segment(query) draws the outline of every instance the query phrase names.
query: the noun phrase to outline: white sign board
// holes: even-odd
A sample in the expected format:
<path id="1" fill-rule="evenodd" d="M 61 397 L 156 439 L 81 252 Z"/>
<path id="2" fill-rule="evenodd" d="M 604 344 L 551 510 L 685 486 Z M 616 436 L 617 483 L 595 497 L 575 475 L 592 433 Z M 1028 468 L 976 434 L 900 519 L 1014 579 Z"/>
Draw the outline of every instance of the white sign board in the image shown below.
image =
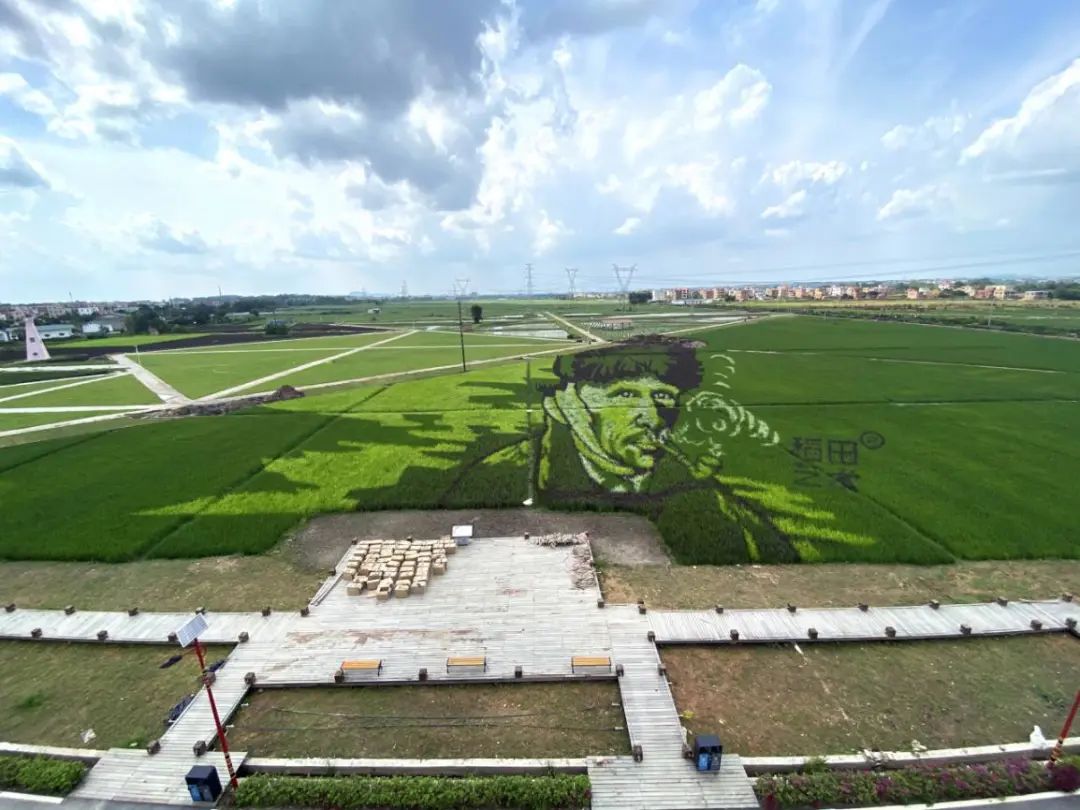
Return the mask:
<path id="1" fill-rule="evenodd" d="M 206 630 L 208 626 L 204 616 L 197 613 L 176 631 L 177 639 L 180 646 L 185 647 L 192 643 L 198 636 Z"/>
<path id="2" fill-rule="evenodd" d="M 453 539 L 462 538 L 473 538 L 473 524 L 461 524 L 453 526 L 451 535 Z"/>

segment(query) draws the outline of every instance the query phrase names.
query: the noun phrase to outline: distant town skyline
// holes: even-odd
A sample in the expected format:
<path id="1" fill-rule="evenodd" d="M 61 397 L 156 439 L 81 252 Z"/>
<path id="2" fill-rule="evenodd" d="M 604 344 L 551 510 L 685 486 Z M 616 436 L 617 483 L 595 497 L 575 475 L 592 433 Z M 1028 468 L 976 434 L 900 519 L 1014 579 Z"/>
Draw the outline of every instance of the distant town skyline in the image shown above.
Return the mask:
<path id="1" fill-rule="evenodd" d="M 5 0 L 0 20 L 0 301 L 153 299 L 292 291 L 333 294 L 362 289 L 446 295 L 457 277 L 489 296 L 526 292 L 525 262 L 534 263 L 533 290 L 557 293 L 568 289 L 564 267 L 578 267 L 577 289 L 617 289 L 610 265 L 638 265 L 635 286 L 830 282 L 958 275 L 1060 277 L 1080 274 L 1075 212 L 1080 209 L 1080 4 L 1067 0 L 1024 4 L 974 0 L 868 0 L 864 2 L 749 0 L 720 4 L 683 0 L 487 0 L 454 5 L 412 0 L 270 4 L 241 0 L 184 3 Z"/>

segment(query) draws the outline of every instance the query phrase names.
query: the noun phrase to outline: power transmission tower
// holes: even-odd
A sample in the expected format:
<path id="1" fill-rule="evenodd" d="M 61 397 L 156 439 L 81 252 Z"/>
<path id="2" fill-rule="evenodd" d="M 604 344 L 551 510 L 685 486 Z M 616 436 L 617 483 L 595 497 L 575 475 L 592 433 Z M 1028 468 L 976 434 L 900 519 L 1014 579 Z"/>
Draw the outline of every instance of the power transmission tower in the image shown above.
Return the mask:
<path id="1" fill-rule="evenodd" d="M 461 351 L 462 369 L 463 373 L 467 371 L 465 351 L 463 322 L 462 299 L 466 292 L 469 281 L 469 278 L 455 278 L 454 283 L 454 291 L 457 301 L 459 320 L 459 335 Z"/>
<path id="2" fill-rule="evenodd" d="M 533 296 L 533 266 L 530 262 L 525 265 L 526 273 L 526 297 L 531 299 Z"/>
<path id="3" fill-rule="evenodd" d="M 407 283 L 404 279 L 401 284 L 401 290 L 400 295 L 401 299 L 406 299 L 408 296 L 408 290 Z"/>
<path id="4" fill-rule="evenodd" d="M 576 296 L 576 277 L 578 272 L 578 268 L 572 268 L 568 267 L 564 268 L 569 280 L 569 297 L 573 300 Z"/>
<path id="5" fill-rule="evenodd" d="M 626 294 L 628 310 L 630 306 L 629 295 L 629 289 L 633 276 L 637 269 L 635 265 L 621 267 L 617 264 L 613 264 L 613 268 L 617 283 L 622 293 Z"/>

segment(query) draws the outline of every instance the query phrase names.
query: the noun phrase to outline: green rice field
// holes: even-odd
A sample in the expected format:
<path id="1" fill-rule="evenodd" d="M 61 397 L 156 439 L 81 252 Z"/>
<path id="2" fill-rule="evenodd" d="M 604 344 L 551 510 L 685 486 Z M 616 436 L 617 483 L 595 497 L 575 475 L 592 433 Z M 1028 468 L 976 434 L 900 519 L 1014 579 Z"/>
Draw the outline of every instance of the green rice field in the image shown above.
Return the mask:
<path id="1" fill-rule="evenodd" d="M 580 445 L 549 440 L 558 377 L 550 355 L 420 379 L 346 387 L 220 417 L 153 422 L 119 430 L 0 448 L 1 558 L 118 560 L 265 552 L 301 521 L 324 512 L 393 508 L 512 506 L 535 494 L 553 508 L 629 509 L 654 519 L 677 562 L 834 561 L 937 563 L 959 559 L 1080 557 L 1069 510 L 1080 471 L 1080 343 L 1058 339 L 890 323 L 781 316 L 700 333 L 692 353 L 701 376 L 697 389 L 680 392 L 660 459 L 638 494 L 616 488 L 606 495 L 581 472 Z M 457 362 L 456 333 L 419 332 L 310 370 L 337 380 Z M 227 361 L 232 383 L 307 361 L 311 352 L 296 352 L 284 363 L 271 352 L 228 354 L 177 353 L 156 358 L 175 362 L 197 387 L 200 358 L 212 369 Z M 475 334 L 467 336 L 469 358 L 512 357 L 565 344 Z M 604 453 L 614 454 L 605 425 L 631 424 L 649 409 L 614 402 L 589 411 Z M 75 500 L 85 504 L 77 524 L 66 518 Z M 546 491 L 544 480 L 557 480 L 564 491 Z M 313 384 L 298 374 L 281 382 Z"/>

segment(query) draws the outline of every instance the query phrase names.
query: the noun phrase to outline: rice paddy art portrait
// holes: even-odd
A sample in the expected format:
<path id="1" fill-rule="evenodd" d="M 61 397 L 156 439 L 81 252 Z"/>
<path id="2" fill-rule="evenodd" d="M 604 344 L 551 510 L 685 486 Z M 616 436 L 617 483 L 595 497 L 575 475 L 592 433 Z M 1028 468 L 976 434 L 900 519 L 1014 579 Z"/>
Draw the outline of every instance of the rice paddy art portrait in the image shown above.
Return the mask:
<path id="1" fill-rule="evenodd" d="M 556 380 L 543 389 L 544 428 L 540 443 L 538 489 L 544 503 L 565 508 L 622 508 L 645 513 L 655 520 L 681 562 L 795 561 L 801 558 L 800 545 L 806 548 L 808 530 L 819 539 L 826 538 L 832 515 L 814 507 L 812 497 L 775 481 L 755 480 L 728 471 L 728 461 L 746 453 L 786 457 L 779 433 L 760 416 L 734 399 L 735 359 L 724 352 L 701 352 L 703 343 L 651 335 L 558 358 L 552 369 Z M 834 541 L 863 542 L 864 538 L 834 536 Z"/>

